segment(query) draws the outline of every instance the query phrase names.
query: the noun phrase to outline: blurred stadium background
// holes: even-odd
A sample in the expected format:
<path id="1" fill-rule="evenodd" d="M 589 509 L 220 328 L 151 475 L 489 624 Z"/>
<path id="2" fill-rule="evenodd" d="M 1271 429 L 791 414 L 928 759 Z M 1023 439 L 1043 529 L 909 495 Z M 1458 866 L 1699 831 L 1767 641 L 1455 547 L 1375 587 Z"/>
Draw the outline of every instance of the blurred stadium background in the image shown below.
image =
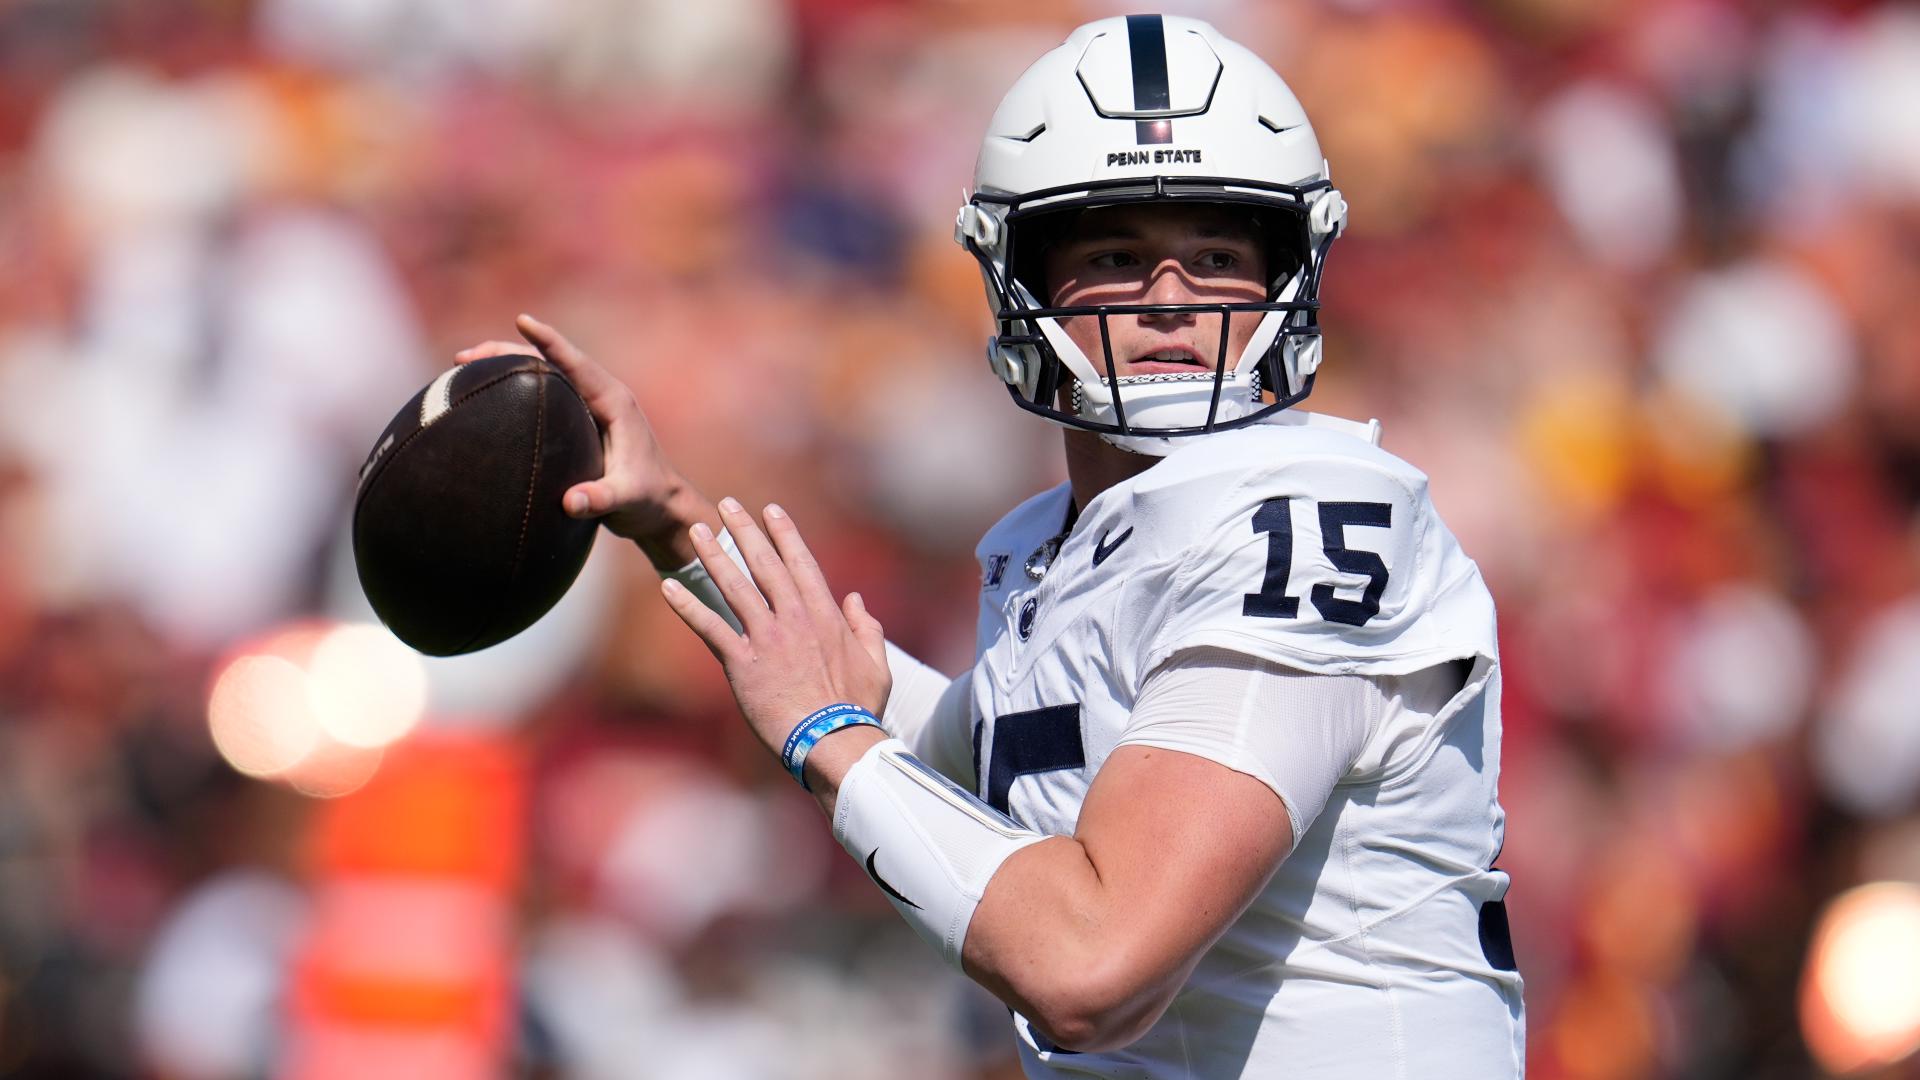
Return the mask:
<path id="1" fill-rule="evenodd" d="M 423 666 L 367 626 L 342 539 L 357 464 L 393 409 L 464 345 L 507 334 L 522 309 L 561 327 L 635 386 L 675 459 L 707 490 L 791 507 L 841 589 L 860 588 L 897 641 L 953 670 L 969 658 L 975 538 L 1008 504 L 1056 477 L 1057 435 L 1008 406 L 981 361 L 984 310 L 975 271 L 948 234 L 986 115 L 1018 71 L 1080 20 L 1127 10 L 1104 0 L 5 0 L 0 3 L 0 1077 L 978 1078 L 1015 1076 L 1004 1014 L 914 942 L 736 720 L 714 666 L 664 609 L 640 554 L 604 541 L 574 595 L 533 633 L 479 658 Z M 1166 7 L 1209 18 L 1271 59 L 1304 99 L 1354 216 L 1330 263 L 1320 410 L 1384 420 L 1387 446 L 1418 464 L 1500 601 L 1508 681 L 1504 786 L 1515 937 L 1530 996 L 1530 1075 L 1555 1078 L 1920 1076 L 1920 228 L 1920 10 L 1871 0 L 1209 0 Z"/>

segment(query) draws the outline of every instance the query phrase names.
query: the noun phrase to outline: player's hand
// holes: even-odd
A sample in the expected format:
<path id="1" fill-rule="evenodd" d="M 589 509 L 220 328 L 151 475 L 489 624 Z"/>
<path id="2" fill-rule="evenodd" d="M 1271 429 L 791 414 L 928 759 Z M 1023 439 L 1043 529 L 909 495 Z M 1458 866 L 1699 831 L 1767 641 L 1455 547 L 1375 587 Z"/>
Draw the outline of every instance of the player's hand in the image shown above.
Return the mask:
<path id="1" fill-rule="evenodd" d="M 741 711 L 762 742 L 777 755 L 794 726 L 816 709 L 842 702 L 860 705 L 878 717 L 886 702 L 891 686 L 882 627 L 866 610 L 857 592 L 838 603 L 790 517 L 776 505 L 765 508 L 765 533 L 734 499 L 720 501 L 719 514 L 752 574 L 751 581 L 719 545 L 710 528 L 697 524 L 690 533 L 696 552 L 744 629 L 739 634 L 684 587 L 670 579 L 662 583 L 668 604 L 706 644 L 722 664 Z"/>
<path id="2" fill-rule="evenodd" d="M 582 397 L 602 432 L 606 470 L 601 478 L 577 484 L 563 494 L 563 507 L 571 517 L 600 518 L 610 531 L 635 541 L 659 566 L 670 569 L 685 565 L 693 556 L 683 537 L 691 521 L 713 519 L 713 508 L 667 460 L 631 389 L 553 328 L 525 313 L 516 318 L 516 329 L 542 356 L 562 371 Z M 490 340 L 455 353 L 455 363 L 462 364 L 489 357 L 526 353 L 527 344 Z"/>

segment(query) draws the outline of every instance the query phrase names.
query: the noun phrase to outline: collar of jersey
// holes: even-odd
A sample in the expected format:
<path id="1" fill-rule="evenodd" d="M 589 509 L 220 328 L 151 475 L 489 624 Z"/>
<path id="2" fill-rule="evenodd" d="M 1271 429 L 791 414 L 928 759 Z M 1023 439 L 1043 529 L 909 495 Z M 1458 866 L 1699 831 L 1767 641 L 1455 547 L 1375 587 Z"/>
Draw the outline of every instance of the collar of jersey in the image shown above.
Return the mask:
<path id="1" fill-rule="evenodd" d="M 1260 420 L 1259 425 L 1311 427 L 1332 429 L 1366 441 L 1377 448 L 1380 444 L 1381 426 L 1377 419 L 1361 422 L 1326 414 L 1297 409 L 1284 409 Z"/>
<path id="2" fill-rule="evenodd" d="M 1297 409 L 1284 409 L 1249 426 L 1306 427 L 1329 429 L 1366 442 L 1375 447 L 1380 445 L 1381 425 L 1377 419 L 1361 422 L 1326 414 Z M 1076 519 L 1065 535 L 1071 535 L 1082 521 L 1098 520 L 1104 508 L 1101 504 L 1111 496 L 1115 497 L 1153 472 L 1150 468 L 1111 486 L 1094 497 L 1087 506 L 1080 508 Z M 1161 461 L 1167 460 L 1179 454 L 1199 451 L 1208 441 L 1207 435 L 1188 438 L 1187 443 Z M 1069 506 L 1072 496 L 1070 484 L 1063 484 Z"/>
<path id="3" fill-rule="evenodd" d="M 1332 415 L 1288 408 L 1261 420 L 1255 426 L 1312 427 L 1334 430 L 1376 446 L 1380 443 L 1381 427 L 1377 418 L 1364 423 Z M 1080 507 L 1068 526 L 1061 534 L 1063 548 L 1077 531 L 1081 523 L 1100 520 L 1110 499 L 1123 497 L 1130 488 L 1152 472 L 1151 468 L 1117 483 L 1093 497 L 1086 506 Z M 1049 500 L 1044 519 L 1051 522 L 1061 521 L 1073 505 L 1071 482 L 1063 482 L 1048 493 L 1055 497 Z M 1181 447 L 1175 454 L 1196 451 L 1206 440 L 1204 436 L 1188 440 L 1191 445 Z M 1014 552 L 1014 559 L 1024 558 L 1023 554 Z"/>

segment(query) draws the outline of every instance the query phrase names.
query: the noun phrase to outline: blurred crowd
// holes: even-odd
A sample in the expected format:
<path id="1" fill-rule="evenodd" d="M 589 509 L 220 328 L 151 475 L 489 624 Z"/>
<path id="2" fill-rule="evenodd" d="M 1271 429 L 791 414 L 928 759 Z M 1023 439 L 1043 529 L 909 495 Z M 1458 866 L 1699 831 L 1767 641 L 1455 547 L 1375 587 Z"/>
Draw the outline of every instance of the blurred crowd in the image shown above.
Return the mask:
<path id="1" fill-rule="evenodd" d="M 314 636 L 365 622 L 345 540 L 357 465 L 394 409 L 466 345 L 506 336 L 521 310 L 553 323 L 633 385 L 670 455 L 706 492 L 789 507 L 839 589 L 860 589 L 895 641 L 952 672 L 970 660 L 976 536 L 1014 502 L 1061 477 L 1056 433 L 1006 403 L 982 358 L 987 321 L 976 269 L 949 234 L 985 121 L 1006 85 L 1076 23 L 1130 8 L 1098 0 L 9 0 L 0 3 L 0 1077 L 551 1076 L 601 1079 L 1016 1076 L 1006 1015 L 917 944 L 735 718 L 718 669 L 657 599 L 646 559 L 605 535 L 582 583 L 548 622 L 489 658 L 429 666 L 418 725 L 317 780 L 287 782 L 220 727 L 222 688 L 304 679 L 325 665 Z M 1353 212 L 1324 285 L 1328 359 L 1311 407 L 1384 424 L 1384 445 L 1429 472 L 1436 502 L 1494 588 L 1507 673 L 1503 785 L 1515 944 L 1529 993 L 1529 1074 L 1541 1078 L 1912 1076 L 1920 931 L 1903 919 L 1920 855 L 1920 11 L 1874 0 L 1186 0 L 1165 10 L 1207 18 L 1269 59 L 1301 97 Z M 1883 931 L 1822 969 L 1829 903 L 1873 882 Z"/>

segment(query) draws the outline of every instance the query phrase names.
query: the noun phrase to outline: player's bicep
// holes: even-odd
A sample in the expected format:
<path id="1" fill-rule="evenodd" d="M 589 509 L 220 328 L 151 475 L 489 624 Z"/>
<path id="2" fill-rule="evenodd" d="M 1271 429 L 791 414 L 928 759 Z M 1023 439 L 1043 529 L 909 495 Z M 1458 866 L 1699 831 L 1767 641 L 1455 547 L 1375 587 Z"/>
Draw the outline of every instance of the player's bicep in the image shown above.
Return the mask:
<path id="1" fill-rule="evenodd" d="M 1106 759 L 1087 795 L 1074 835 L 1108 895 L 1125 900 L 1109 909 L 1108 935 L 1143 988 L 1170 998 L 1187 977 L 1202 952 L 1246 909 L 1290 850 L 1292 835 L 1287 806 L 1271 786 L 1259 779 L 1202 756 L 1153 746 L 1120 746 Z"/>
<path id="2" fill-rule="evenodd" d="M 1320 814 L 1336 784 L 1353 766 L 1378 728 L 1384 703 L 1379 685 L 1369 676 L 1309 674 L 1259 657 L 1212 647 L 1183 650 L 1149 675 L 1119 745 L 1145 745 L 1192 753 L 1258 779 L 1275 791 L 1287 806 L 1295 844 Z"/>
<path id="3" fill-rule="evenodd" d="M 1061 1046 L 1077 1050 L 1108 1050 L 1129 1044 L 1158 1020 L 1204 952 L 1244 910 L 1288 851 L 1290 831 L 1283 801 L 1266 783 L 1209 759 L 1158 747 L 1122 746 L 1107 756 L 1083 804 L 1075 836 L 1036 842 L 1006 859 L 986 886 L 965 939 L 965 970 Z"/>

